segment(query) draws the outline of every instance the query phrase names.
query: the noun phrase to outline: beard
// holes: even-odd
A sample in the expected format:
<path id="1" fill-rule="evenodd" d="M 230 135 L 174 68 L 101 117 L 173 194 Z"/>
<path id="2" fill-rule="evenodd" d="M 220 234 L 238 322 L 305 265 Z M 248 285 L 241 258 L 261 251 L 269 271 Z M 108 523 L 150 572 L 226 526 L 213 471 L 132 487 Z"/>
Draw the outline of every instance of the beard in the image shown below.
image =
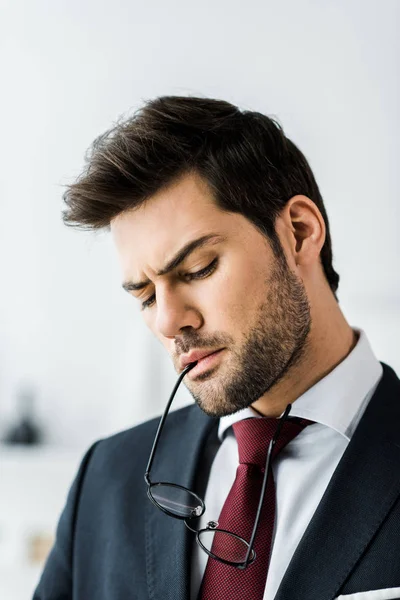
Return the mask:
<path id="1" fill-rule="evenodd" d="M 304 355 L 311 326 L 311 318 L 310 307 L 304 284 L 290 269 L 283 251 L 275 255 L 274 265 L 265 287 L 265 299 L 257 310 L 255 321 L 244 337 L 240 347 L 236 348 L 233 338 L 224 334 L 202 337 L 192 332 L 178 342 L 183 352 L 188 352 L 190 348 L 226 348 L 230 351 L 229 373 L 213 376 L 213 372 L 223 368 L 224 364 L 210 369 L 197 376 L 193 384 L 185 382 L 187 388 L 200 408 L 209 416 L 220 417 L 231 414 L 248 407 L 270 390 L 280 381 L 299 363 Z"/>

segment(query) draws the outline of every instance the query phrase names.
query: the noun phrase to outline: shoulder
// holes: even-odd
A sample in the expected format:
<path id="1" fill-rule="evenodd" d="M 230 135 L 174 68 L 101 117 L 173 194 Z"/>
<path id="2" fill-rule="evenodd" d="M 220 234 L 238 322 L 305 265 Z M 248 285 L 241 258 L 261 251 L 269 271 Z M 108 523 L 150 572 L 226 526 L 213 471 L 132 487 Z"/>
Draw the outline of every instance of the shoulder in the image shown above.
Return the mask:
<path id="1" fill-rule="evenodd" d="M 379 382 L 375 395 L 379 394 L 380 391 L 386 394 L 392 395 L 398 398 L 400 397 L 400 381 L 398 375 L 392 367 L 381 361 L 381 364 L 383 368 L 382 376 Z"/>
<path id="2" fill-rule="evenodd" d="M 83 458 L 74 488 L 76 492 L 75 497 L 79 497 L 80 509 L 87 514 L 91 513 L 99 498 L 102 498 L 102 505 L 117 506 L 122 510 L 121 504 L 129 497 L 138 511 L 142 507 L 146 492 L 144 477 L 154 439 L 160 419 L 155 418 L 136 426 L 95 442 Z M 194 404 L 170 413 L 165 423 L 158 449 L 158 456 L 155 471 L 159 469 L 161 473 L 168 472 L 172 478 L 177 479 L 185 468 L 194 468 L 203 449 L 203 441 L 217 426 L 217 421 L 206 415 Z"/>
<path id="3" fill-rule="evenodd" d="M 138 469 L 144 469 L 146 465 L 160 420 L 160 416 L 97 441 L 90 449 L 90 470 L 95 472 L 110 473 L 110 471 L 116 475 L 122 471 L 127 472 Z M 200 417 L 197 413 L 202 411 L 194 404 L 169 413 L 165 423 L 162 435 L 163 442 L 172 446 L 177 445 L 182 431 L 193 428 L 194 421 Z"/>
<path id="4" fill-rule="evenodd" d="M 399 378 L 395 370 L 389 365 L 382 361 L 380 361 L 381 364 L 383 368 L 383 375 L 392 382 L 399 383 Z"/>

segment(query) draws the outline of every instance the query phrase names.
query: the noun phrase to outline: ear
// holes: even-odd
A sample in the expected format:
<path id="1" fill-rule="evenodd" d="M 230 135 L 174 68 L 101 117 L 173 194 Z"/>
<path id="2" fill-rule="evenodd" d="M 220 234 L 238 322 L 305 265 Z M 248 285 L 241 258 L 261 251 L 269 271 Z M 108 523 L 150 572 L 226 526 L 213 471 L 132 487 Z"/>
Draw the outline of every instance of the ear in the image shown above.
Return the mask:
<path id="1" fill-rule="evenodd" d="M 281 232 L 284 236 L 289 251 L 297 265 L 310 265 L 315 262 L 319 262 L 319 255 L 325 241 L 326 233 L 326 229 L 324 220 L 318 208 L 314 202 L 306 196 L 300 195 L 296 195 L 289 200 L 280 214 L 282 228 Z"/>

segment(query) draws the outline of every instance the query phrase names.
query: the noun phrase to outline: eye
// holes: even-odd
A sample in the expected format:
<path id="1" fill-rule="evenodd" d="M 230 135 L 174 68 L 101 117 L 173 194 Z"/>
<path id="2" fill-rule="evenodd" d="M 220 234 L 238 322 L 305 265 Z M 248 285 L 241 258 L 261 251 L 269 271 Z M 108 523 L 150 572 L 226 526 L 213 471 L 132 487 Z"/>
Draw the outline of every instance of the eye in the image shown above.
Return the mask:
<path id="1" fill-rule="evenodd" d="M 205 278 L 215 271 L 218 262 L 218 258 L 215 258 L 209 265 L 202 269 L 196 272 L 192 273 L 188 273 L 184 275 L 185 280 L 200 279 Z"/>
<path id="2" fill-rule="evenodd" d="M 190 281 L 194 279 L 200 279 L 205 278 L 210 275 L 214 272 L 217 266 L 218 262 L 217 256 L 211 263 L 204 268 L 196 272 L 192 273 L 187 273 L 183 275 L 183 276 L 186 281 Z M 141 310 L 148 308 L 154 304 L 156 297 L 154 293 L 152 296 L 145 300 L 141 304 Z"/>
<path id="3" fill-rule="evenodd" d="M 143 310 L 151 306 L 155 301 L 155 294 L 154 294 L 141 303 L 141 309 Z"/>

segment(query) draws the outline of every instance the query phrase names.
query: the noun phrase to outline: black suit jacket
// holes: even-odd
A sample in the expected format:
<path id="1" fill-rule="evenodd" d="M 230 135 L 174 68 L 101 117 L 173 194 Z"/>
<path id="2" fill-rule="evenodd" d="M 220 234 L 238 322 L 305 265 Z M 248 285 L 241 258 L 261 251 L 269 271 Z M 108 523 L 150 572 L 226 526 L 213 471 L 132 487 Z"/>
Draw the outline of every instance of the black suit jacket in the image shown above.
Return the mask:
<path id="1" fill-rule="evenodd" d="M 189 600 L 192 535 L 181 521 L 166 516 L 148 500 L 143 476 L 158 423 L 157 419 L 95 443 L 84 457 L 59 522 L 55 543 L 34 596 L 34 600 Z M 400 381 L 390 367 L 383 365 L 383 376 L 360 422 L 292 559 L 274 600 L 331 600 L 338 595 L 400 586 Z M 217 449 L 217 420 L 208 417 L 194 405 L 169 414 L 154 465 L 154 480 L 174 481 L 204 494 L 210 466 Z M 248 600 L 244 590 L 243 599 Z"/>

